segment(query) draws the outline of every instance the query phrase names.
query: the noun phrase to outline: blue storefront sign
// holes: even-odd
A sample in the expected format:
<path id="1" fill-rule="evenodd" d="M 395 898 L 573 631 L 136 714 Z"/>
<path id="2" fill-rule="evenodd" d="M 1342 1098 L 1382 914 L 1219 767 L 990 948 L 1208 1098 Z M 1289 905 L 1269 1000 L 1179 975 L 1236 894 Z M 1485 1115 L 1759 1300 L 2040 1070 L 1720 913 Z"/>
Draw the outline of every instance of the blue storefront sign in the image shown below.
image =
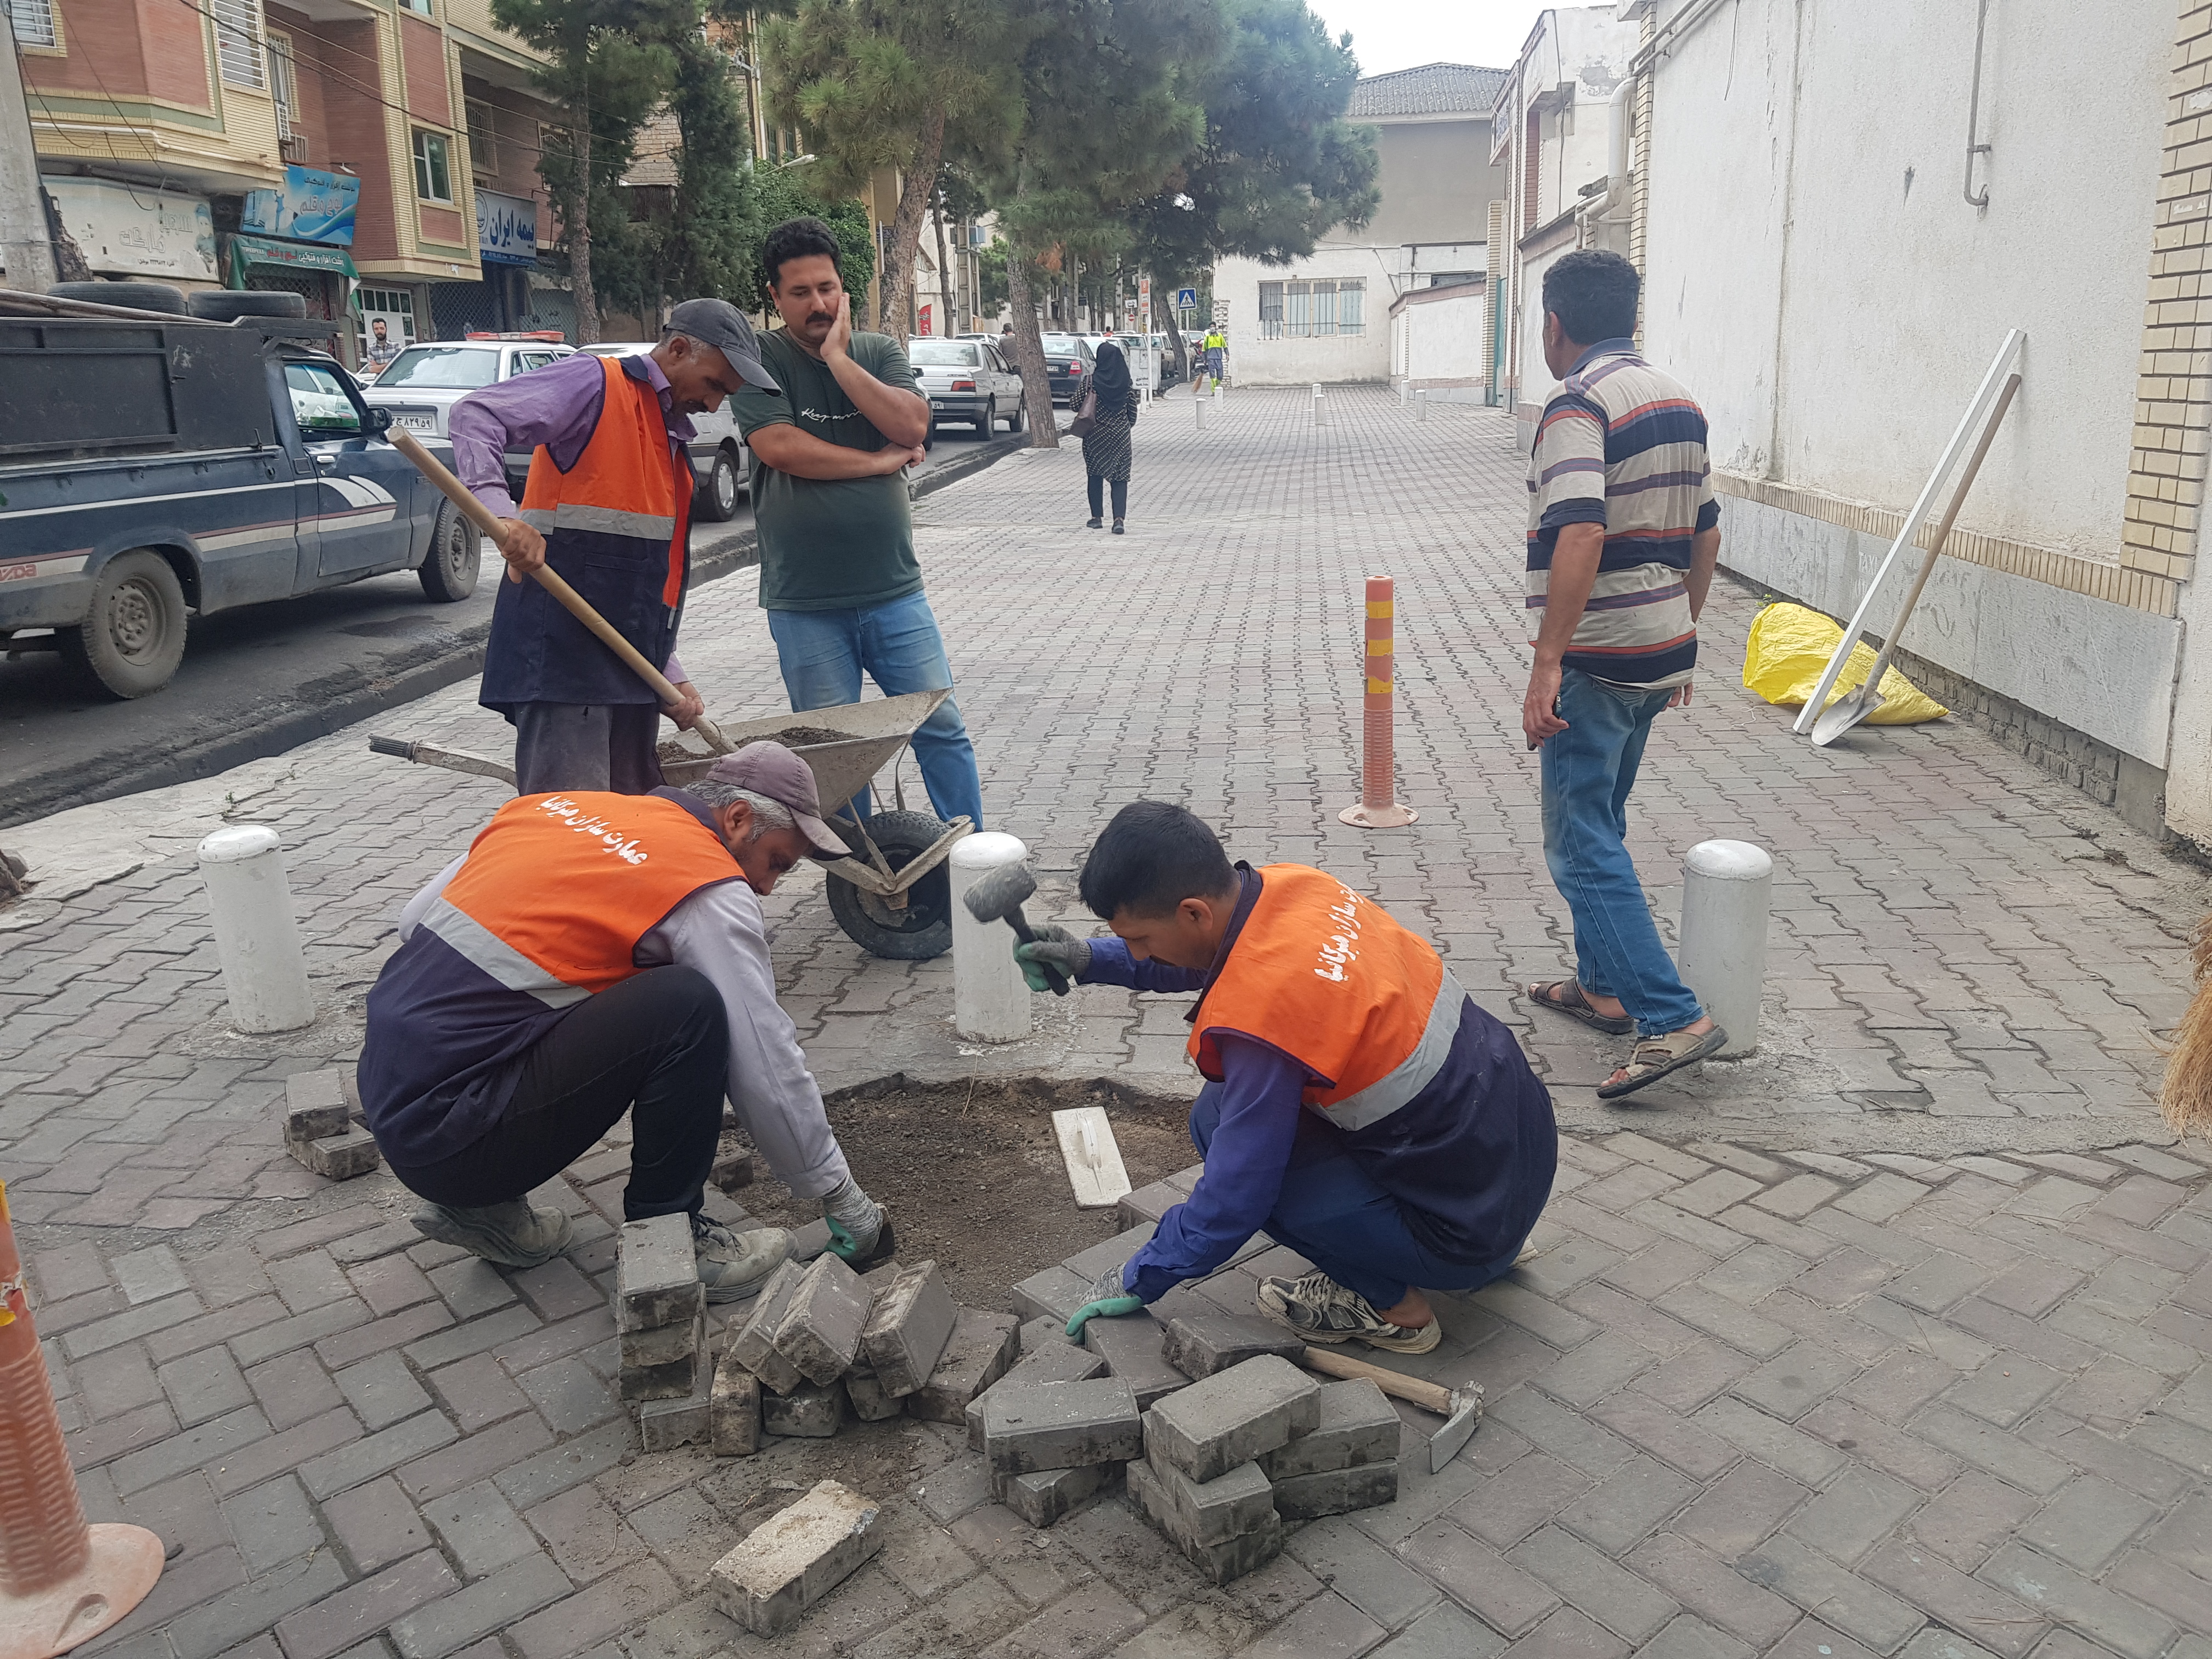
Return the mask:
<path id="1" fill-rule="evenodd" d="M 480 258 L 483 263 L 526 267 L 535 265 L 536 204 L 532 201 L 478 189 L 475 198 Z"/>
<path id="2" fill-rule="evenodd" d="M 343 246 L 353 241 L 360 181 L 356 177 L 289 165 L 282 187 L 246 193 L 240 229 L 251 234 Z"/>

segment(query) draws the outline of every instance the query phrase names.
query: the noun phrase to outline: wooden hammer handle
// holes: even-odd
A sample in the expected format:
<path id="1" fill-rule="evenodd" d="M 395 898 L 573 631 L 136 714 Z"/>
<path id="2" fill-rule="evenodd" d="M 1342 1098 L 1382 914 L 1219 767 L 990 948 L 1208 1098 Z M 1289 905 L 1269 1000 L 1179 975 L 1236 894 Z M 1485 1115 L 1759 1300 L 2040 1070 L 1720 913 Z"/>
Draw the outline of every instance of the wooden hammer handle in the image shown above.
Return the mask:
<path id="1" fill-rule="evenodd" d="M 682 701 L 681 695 L 659 669 L 650 663 L 557 573 L 543 564 L 528 574 L 647 684 L 665 705 L 672 707 Z M 500 521 L 458 477 L 405 430 L 393 427 L 386 434 L 391 443 L 430 480 L 482 534 L 499 544 L 504 540 Z M 732 746 L 703 714 L 692 725 L 718 753 L 732 753 Z"/>
<path id="2" fill-rule="evenodd" d="M 1448 1418 L 1452 1413 L 1451 1390 L 1436 1384 L 1358 1360 L 1326 1347 L 1307 1346 L 1303 1363 L 1308 1369 L 1346 1380 L 1367 1379 L 1374 1382 L 1383 1392 Z"/>

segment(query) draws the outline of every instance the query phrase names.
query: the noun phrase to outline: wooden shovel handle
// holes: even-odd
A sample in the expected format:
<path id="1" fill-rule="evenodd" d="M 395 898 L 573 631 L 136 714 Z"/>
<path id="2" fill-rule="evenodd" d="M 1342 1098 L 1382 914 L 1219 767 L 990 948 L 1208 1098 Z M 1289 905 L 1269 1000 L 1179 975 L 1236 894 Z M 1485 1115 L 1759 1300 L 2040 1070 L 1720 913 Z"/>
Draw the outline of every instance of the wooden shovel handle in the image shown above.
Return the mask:
<path id="1" fill-rule="evenodd" d="M 672 707 L 681 702 L 681 695 L 660 670 L 650 663 L 562 577 L 548 566 L 541 565 L 528 574 L 644 680 L 665 704 Z M 458 477 L 405 430 L 393 427 L 386 434 L 391 443 L 440 489 L 471 525 L 497 544 L 504 540 L 500 521 Z M 694 727 L 718 753 L 732 753 L 732 746 L 703 714 L 692 722 Z"/>
<path id="2" fill-rule="evenodd" d="M 1346 1380 L 1372 1380 L 1382 1391 L 1443 1416 L 1451 1415 L 1451 1391 L 1439 1385 L 1361 1361 L 1324 1347 L 1307 1346 L 1303 1363 L 1308 1369 Z"/>

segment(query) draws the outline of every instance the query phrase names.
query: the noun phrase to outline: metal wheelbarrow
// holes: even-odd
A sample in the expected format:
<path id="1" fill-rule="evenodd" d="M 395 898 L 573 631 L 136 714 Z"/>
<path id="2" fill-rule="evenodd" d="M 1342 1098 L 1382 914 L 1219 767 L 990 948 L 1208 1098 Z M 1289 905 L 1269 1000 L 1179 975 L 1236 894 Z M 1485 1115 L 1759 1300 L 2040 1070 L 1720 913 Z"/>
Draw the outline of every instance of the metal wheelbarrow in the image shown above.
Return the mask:
<path id="1" fill-rule="evenodd" d="M 965 816 L 945 824 L 929 812 L 908 810 L 896 769 L 915 732 L 951 693 L 939 690 L 720 725 L 721 732 L 736 748 L 763 738 L 781 741 L 808 762 L 830 823 L 853 850 L 853 856 L 825 864 L 829 906 L 842 931 L 868 952 L 889 959 L 929 960 L 950 950 L 953 933 L 947 859 L 953 846 L 974 829 Z M 373 752 L 515 784 L 513 765 L 495 758 L 425 742 L 371 737 Z M 659 745 L 662 772 L 668 784 L 678 786 L 704 776 L 719 757 L 682 732 Z M 892 766 L 896 809 L 860 818 L 854 800 L 884 767 Z"/>

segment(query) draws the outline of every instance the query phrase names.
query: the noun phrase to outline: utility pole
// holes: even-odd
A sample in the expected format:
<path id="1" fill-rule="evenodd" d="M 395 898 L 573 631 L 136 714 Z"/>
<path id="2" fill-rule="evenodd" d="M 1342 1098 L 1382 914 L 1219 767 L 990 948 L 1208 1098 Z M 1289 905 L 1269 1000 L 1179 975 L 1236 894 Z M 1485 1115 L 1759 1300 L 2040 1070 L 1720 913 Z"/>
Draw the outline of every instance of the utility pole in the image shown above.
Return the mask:
<path id="1" fill-rule="evenodd" d="M 5 261 L 5 281 L 11 286 L 43 294 L 58 280 L 21 75 L 20 58 L 11 27 L 0 32 L 0 261 Z"/>

